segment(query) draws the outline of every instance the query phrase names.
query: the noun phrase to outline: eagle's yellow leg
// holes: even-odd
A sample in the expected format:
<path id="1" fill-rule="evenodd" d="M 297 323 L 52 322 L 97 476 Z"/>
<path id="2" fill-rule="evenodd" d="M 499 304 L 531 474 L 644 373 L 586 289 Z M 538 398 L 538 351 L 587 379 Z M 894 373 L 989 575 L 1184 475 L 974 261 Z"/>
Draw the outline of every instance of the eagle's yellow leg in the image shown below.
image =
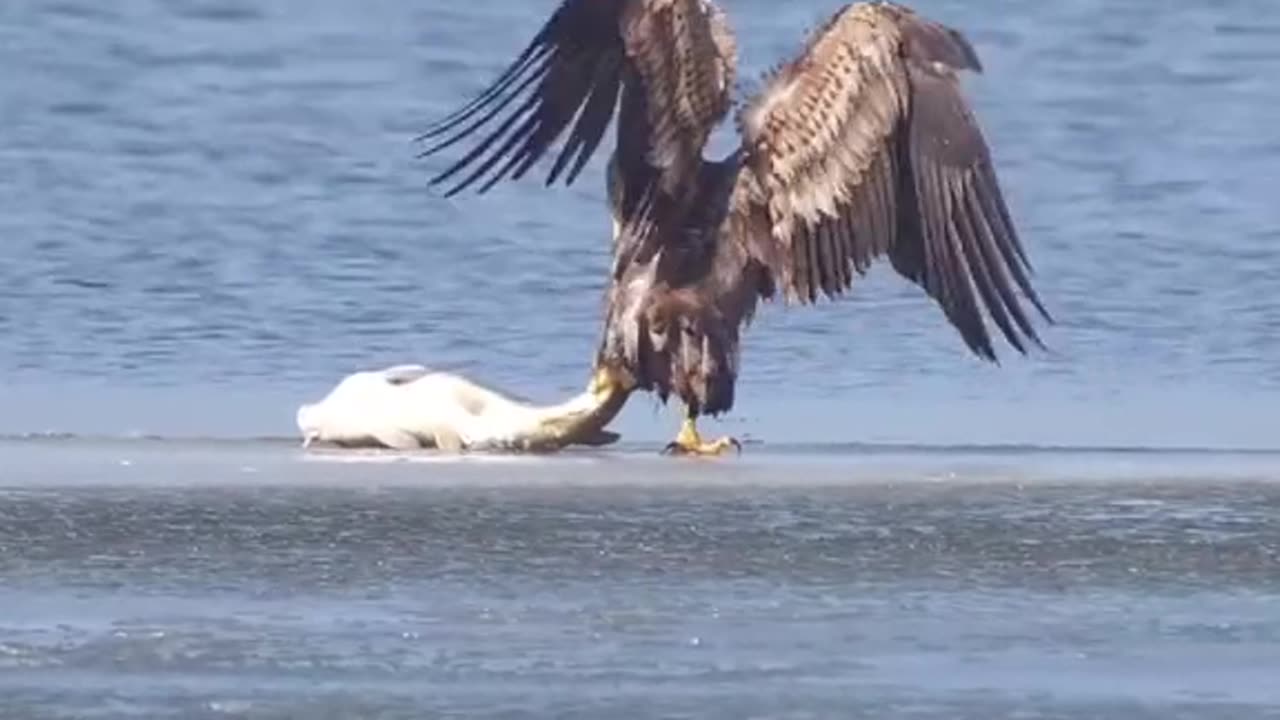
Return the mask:
<path id="1" fill-rule="evenodd" d="M 709 442 L 703 440 L 696 428 L 696 420 L 691 417 L 685 419 L 676 438 L 666 446 L 664 452 L 677 455 L 716 456 L 723 454 L 731 447 L 741 453 L 742 447 L 738 440 L 730 436 L 724 436 Z"/>
<path id="2" fill-rule="evenodd" d="M 600 406 L 608 410 L 606 417 L 611 419 L 621 408 L 626 399 L 637 388 L 634 379 L 624 371 L 598 364 L 594 371 L 588 387 Z M 684 420 L 680 431 L 675 439 L 665 447 L 664 453 L 679 455 L 706 456 L 718 456 L 733 448 L 741 454 L 742 448 L 741 443 L 735 438 L 727 436 L 708 442 L 703 440 L 697 430 L 695 417 L 691 416 Z"/>
<path id="3" fill-rule="evenodd" d="M 595 368 L 588 386 L 589 391 L 602 403 L 613 403 L 625 398 L 635 389 L 635 382 L 624 373 L 604 365 L 600 365 Z"/>

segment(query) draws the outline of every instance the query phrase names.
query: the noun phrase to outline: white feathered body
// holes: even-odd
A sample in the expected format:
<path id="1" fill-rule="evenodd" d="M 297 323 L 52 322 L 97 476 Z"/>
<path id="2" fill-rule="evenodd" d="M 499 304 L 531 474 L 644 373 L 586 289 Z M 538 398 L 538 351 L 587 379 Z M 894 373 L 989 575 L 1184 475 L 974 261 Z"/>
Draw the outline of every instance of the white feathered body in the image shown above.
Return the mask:
<path id="1" fill-rule="evenodd" d="M 509 396 L 454 373 L 429 370 L 421 365 L 400 365 L 377 371 L 360 371 L 345 377 L 321 402 L 300 406 L 296 419 L 305 443 L 325 442 L 344 447 L 384 447 L 402 450 L 433 448 L 450 451 L 494 449 L 534 449 L 547 443 L 548 425 L 594 412 L 596 403 L 589 391 L 580 394 L 564 403 L 543 406 Z M 584 440 L 582 444 L 603 444 L 618 438 L 610 432 Z"/>

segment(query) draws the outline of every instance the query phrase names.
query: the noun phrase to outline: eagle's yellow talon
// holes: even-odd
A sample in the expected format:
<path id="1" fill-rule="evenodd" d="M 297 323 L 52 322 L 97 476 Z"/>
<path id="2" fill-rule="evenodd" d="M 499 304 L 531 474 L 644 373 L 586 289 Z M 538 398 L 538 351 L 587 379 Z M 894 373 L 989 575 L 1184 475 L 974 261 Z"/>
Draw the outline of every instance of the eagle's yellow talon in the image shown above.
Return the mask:
<path id="1" fill-rule="evenodd" d="M 737 439 L 730 436 L 722 437 L 710 442 L 703 441 L 696 429 L 695 422 L 691 419 L 686 419 L 677 437 L 664 448 L 663 454 L 701 456 L 718 456 L 723 454 L 732 447 L 741 455 L 742 449 L 741 443 Z"/>
<path id="2" fill-rule="evenodd" d="M 588 385 L 588 391 L 599 398 L 606 398 L 614 394 L 630 392 L 634 387 L 634 382 L 627 377 L 617 371 L 607 367 L 600 366 L 595 369 Z"/>

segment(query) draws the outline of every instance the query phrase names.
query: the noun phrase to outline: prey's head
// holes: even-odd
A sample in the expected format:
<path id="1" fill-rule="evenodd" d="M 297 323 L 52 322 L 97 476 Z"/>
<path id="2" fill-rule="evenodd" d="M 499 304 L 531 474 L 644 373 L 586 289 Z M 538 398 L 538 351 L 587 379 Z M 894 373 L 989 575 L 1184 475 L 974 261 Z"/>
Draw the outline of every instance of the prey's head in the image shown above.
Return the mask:
<path id="1" fill-rule="evenodd" d="M 325 440 L 324 430 L 325 426 L 323 408 L 321 404 L 302 404 L 296 412 L 296 424 L 303 437 L 303 447 L 306 448 L 315 442 Z"/>
<path id="2" fill-rule="evenodd" d="M 354 373 L 344 378 L 321 401 L 300 405 L 296 413 L 296 424 L 302 435 L 304 449 L 319 441 L 343 447 L 372 446 L 413 447 L 417 445 L 412 427 L 404 427 L 403 408 L 412 398 L 404 395 L 414 379 L 427 371 L 416 366 L 399 366 L 382 371 Z"/>

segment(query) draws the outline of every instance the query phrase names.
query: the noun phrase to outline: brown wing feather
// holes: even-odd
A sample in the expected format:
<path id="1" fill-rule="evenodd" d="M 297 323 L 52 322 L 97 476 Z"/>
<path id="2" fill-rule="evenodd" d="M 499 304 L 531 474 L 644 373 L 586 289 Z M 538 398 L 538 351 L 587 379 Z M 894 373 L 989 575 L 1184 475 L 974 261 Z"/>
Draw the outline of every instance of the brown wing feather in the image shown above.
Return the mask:
<path id="1" fill-rule="evenodd" d="M 663 190 L 671 194 L 682 189 L 701 162 L 701 151 L 714 127 L 728 114 L 736 56 L 735 44 L 721 13 L 706 0 L 649 0 L 645 2 L 631 2 L 623 18 L 623 38 L 627 53 L 645 90 L 650 131 L 648 162 L 664 173 Z"/>
<path id="2" fill-rule="evenodd" d="M 974 50 L 960 33 L 889 2 L 848 4 L 814 33 L 802 55 L 780 69 L 739 116 L 744 166 L 733 195 L 728 233 L 768 266 L 788 298 L 805 303 L 843 292 L 874 260 L 887 255 L 897 272 L 925 288 L 974 353 L 994 361 L 995 355 L 982 313 L 984 307 L 1011 345 L 1025 352 L 1025 339 L 1041 344 L 1017 296 L 1018 290 L 1051 322 L 1029 281 L 1030 268 L 1004 202 L 984 138 L 960 90 L 956 71 L 982 69 Z"/>
<path id="3" fill-rule="evenodd" d="M 713 129 L 728 114 L 736 62 L 736 42 L 722 13 L 708 0 L 649 0 L 632 4 L 622 18 L 622 33 L 629 63 L 618 126 L 618 144 L 613 167 L 618 201 L 616 211 L 622 221 L 615 254 L 615 278 L 630 263 L 648 261 L 659 247 L 676 234 L 689 210 L 703 162 L 702 151 Z"/>
<path id="4" fill-rule="evenodd" d="M 503 178 L 518 179 L 551 150 L 553 144 L 573 126 L 547 177 L 548 186 L 563 174 L 565 185 L 571 184 L 599 145 L 626 85 L 633 84 L 645 122 L 625 126 L 633 132 L 638 126 L 645 135 L 628 140 L 628 147 L 654 168 L 653 177 L 672 191 L 687 179 L 712 128 L 728 112 L 733 66 L 732 43 L 725 44 L 727 29 L 707 0 L 564 0 L 523 52 L 473 101 L 429 128 L 420 139 L 434 141 L 421 155 L 432 155 L 482 131 L 488 132 L 466 154 L 431 180 L 438 185 L 465 171 L 470 171 L 446 193 L 452 195 L 479 182 L 481 193 Z M 619 123 L 620 145 L 625 128 Z"/>

